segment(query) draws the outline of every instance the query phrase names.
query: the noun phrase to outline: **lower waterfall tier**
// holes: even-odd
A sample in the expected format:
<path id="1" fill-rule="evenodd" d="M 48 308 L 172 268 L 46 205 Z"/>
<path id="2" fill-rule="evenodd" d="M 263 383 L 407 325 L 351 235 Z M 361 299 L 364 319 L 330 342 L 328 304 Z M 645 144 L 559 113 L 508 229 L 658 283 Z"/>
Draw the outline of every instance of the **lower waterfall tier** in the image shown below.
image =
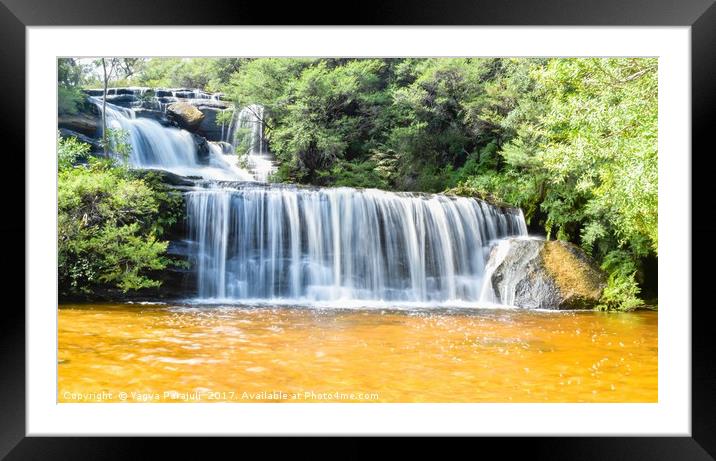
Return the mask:
<path id="1" fill-rule="evenodd" d="M 322 301 L 337 300 L 413 301 L 420 302 L 479 301 L 489 243 L 495 239 L 528 234 L 520 209 L 499 208 L 475 199 L 437 195 L 410 194 L 345 188 L 313 189 L 279 186 L 243 185 L 228 188 L 210 182 L 207 187 L 187 192 L 188 223 L 199 297 L 203 299 L 268 300 L 274 299 Z"/>

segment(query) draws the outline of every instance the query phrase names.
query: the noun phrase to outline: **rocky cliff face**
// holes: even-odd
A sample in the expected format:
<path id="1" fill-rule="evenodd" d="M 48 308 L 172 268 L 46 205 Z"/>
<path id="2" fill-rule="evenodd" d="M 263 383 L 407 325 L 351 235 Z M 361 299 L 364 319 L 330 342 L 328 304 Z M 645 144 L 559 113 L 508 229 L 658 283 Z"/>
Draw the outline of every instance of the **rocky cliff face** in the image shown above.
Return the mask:
<path id="1" fill-rule="evenodd" d="M 578 247 L 570 243 L 561 241 L 546 241 L 538 239 L 508 239 L 498 243 L 491 251 L 486 275 L 487 279 L 483 290 L 487 290 L 486 300 L 526 308 L 555 309 L 578 309 L 593 308 L 599 301 L 606 283 L 606 276 L 587 255 Z"/>

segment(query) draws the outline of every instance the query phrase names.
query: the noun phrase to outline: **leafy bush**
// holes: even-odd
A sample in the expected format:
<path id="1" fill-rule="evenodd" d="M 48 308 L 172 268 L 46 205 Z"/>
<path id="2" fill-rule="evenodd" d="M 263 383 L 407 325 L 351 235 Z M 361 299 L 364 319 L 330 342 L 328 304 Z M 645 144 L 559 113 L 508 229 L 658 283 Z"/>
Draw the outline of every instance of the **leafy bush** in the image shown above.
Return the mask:
<path id="1" fill-rule="evenodd" d="M 373 162 L 368 161 L 361 163 L 354 163 L 342 161 L 338 163 L 329 171 L 319 173 L 322 177 L 326 179 L 326 182 L 338 187 L 373 188 L 380 188 L 385 189 L 389 186 L 378 173 L 376 166 Z"/>
<path id="2" fill-rule="evenodd" d="M 86 160 L 90 150 L 90 145 L 80 141 L 75 137 L 70 137 L 62 138 L 58 132 L 57 144 L 58 166 L 59 170 L 70 168 L 80 160 Z"/>
<path id="3" fill-rule="evenodd" d="M 75 59 L 67 58 L 60 58 L 58 61 L 58 109 L 59 114 L 73 114 L 77 113 L 80 105 L 86 98 L 80 87 L 86 69 L 78 63 Z"/>
<path id="4" fill-rule="evenodd" d="M 128 163 L 131 152 L 131 144 L 129 138 L 129 132 L 123 129 L 107 128 L 107 134 L 106 138 L 107 148 L 107 152 L 113 154 L 119 160 L 124 163 Z M 104 148 L 104 140 L 103 138 L 102 143 Z"/>
<path id="5" fill-rule="evenodd" d="M 134 173 L 122 167 L 115 166 L 108 159 L 90 159 L 89 165 L 61 169 L 58 178 L 58 265 L 60 292 L 65 295 L 88 293 L 97 288 L 117 288 L 126 291 L 159 286 L 161 282 L 151 277 L 152 272 L 166 268 L 171 262 L 165 255 L 168 242 L 159 240 L 165 228 L 176 221 L 182 197 L 165 189 L 156 178 L 137 178 Z"/>
<path id="6" fill-rule="evenodd" d="M 79 106 L 85 101 L 86 97 L 78 88 L 59 86 L 58 89 L 58 114 L 76 114 L 79 110 Z"/>
<path id="7" fill-rule="evenodd" d="M 619 250 L 608 253 L 601 267 L 609 273 L 608 280 L 602 296 L 601 302 L 598 308 L 604 310 L 631 310 L 644 304 L 639 297 L 641 290 L 635 278 L 637 271 L 634 257 L 626 252 Z"/>

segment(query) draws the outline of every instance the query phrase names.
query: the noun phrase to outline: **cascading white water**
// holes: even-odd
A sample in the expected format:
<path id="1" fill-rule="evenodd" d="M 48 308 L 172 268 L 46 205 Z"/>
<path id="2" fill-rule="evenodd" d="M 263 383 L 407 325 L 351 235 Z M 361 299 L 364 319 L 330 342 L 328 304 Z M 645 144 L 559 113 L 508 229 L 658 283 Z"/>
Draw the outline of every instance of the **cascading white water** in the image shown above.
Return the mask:
<path id="1" fill-rule="evenodd" d="M 134 110 L 118 106 L 107 102 L 106 107 L 107 124 L 109 128 L 122 130 L 128 134 L 128 141 L 131 147 L 128 161 L 131 166 L 138 168 L 161 169 L 185 176 L 198 176 L 208 179 L 252 181 L 254 176 L 236 165 L 236 157 L 228 158 L 219 147 L 209 142 L 209 155 L 207 164 L 199 163 L 196 144 L 191 134 L 187 131 L 177 128 L 163 126 L 157 121 L 149 118 L 137 117 Z M 101 98 L 90 96 L 91 100 L 102 112 L 103 106 Z"/>
<path id="2" fill-rule="evenodd" d="M 221 146 L 216 143 L 208 142 L 210 153 L 208 166 L 203 166 L 193 175 L 211 179 L 229 181 L 247 181 L 251 182 L 255 181 L 255 177 L 248 171 L 242 168 L 237 165 L 237 156 L 234 154 L 225 154 Z"/>
<path id="3" fill-rule="evenodd" d="M 187 192 L 189 236 L 197 248 L 194 255 L 199 297 L 203 299 L 322 301 L 353 300 L 422 302 L 479 301 L 487 251 L 490 241 L 508 236 L 527 235 L 526 225 L 520 210 L 498 208 L 474 199 L 432 195 L 398 194 L 375 190 L 359 190 L 347 188 L 321 189 L 250 185 L 224 187 L 209 183 L 207 188 Z"/>
<path id="4" fill-rule="evenodd" d="M 264 108 L 256 103 L 245 107 L 235 113 L 224 135 L 225 141 L 231 144 L 234 149 L 241 148 L 249 168 L 258 182 L 266 182 L 271 174 L 276 170 L 272 155 L 268 152 L 264 132 Z"/>
<path id="5" fill-rule="evenodd" d="M 508 271 L 503 275 L 503 280 L 497 293 L 493 286 L 492 279 L 493 275 L 497 270 L 511 251 L 514 244 L 519 239 L 509 238 L 505 238 L 495 243 L 489 255 L 481 290 L 480 301 L 483 303 L 514 305 L 515 297 L 515 291 L 518 283 L 523 280 L 525 274 Z M 520 236 L 524 239 L 538 239 L 533 237 L 525 237 L 526 232 Z M 537 246 L 533 248 L 537 251 Z"/>
<path id="6" fill-rule="evenodd" d="M 253 181 L 267 182 L 269 177 L 276 169 L 273 157 L 268 151 L 264 133 L 264 108 L 259 105 L 249 105 L 235 112 L 227 129 L 222 122 L 220 140 L 231 146 L 230 154 L 234 154 L 240 146 L 248 171 L 237 166 L 237 157 L 229 158 L 222 149 L 210 149 L 209 168 L 199 163 L 197 155 L 197 147 L 191 134 L 187 131 L 161 125 L 158 121 L 147 117 L 137 117 L 137 110 L 165 112 L 170 104 L 180 101 L 201 107 L 208 107 L 209 112 L 226 110 L 228 103 L 221 101 L 221 95 L 194 89 L 173 89 L 137 87 L 107 89 L 108 99 L 106 106 L 109 127 L 127 131 L 132 149 L 129 160 L 130 165 L 140 168 L 159 168 L 187 176 L 199 176 L 209 179 Z M 102 90 L 91 90 L 90 100 L 102 111 Z M 112 103 L 118 97 L 124 107 Z"/>
<path id="7" fill-rule="evenodd" d="M 147 118 L 140 118 L 136 117 L 134 110 L 106 103 L 106 115 L 108 128 L 122 130 L 128 134 L 131 149 L 129 163 L 133 166 L 140 168 L 152 168 L 163 167 L 168 169 L 176 167 L 198 166 L 196 147 L 190 133 L 180 129 L 164 127 L 157 121 Z M 102 112 L 103 106 L 101 99 L 92 97 L 91 99 Z"/>
<path id="8" fill-rule="evenodd" d="M 243 108 L 238 112 L 237 121 L 239 130 L 234 131 L 232 141 L 234 145 L 242 144 L 247 150 L 247 154 L 264 154 L 265 144 L 263 129 L 264 108 L 259 105 L 253 104 Z M 241 140 L 237 139 L 240 135 Z"/>

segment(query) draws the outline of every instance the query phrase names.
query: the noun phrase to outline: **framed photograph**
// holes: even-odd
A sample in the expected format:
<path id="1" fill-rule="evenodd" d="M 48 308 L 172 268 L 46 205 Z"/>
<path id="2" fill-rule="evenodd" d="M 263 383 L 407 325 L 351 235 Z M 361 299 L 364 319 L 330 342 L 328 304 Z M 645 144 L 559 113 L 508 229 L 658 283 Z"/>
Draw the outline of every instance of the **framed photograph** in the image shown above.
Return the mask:
<path id="1" fill-rule="evenodd" d="M 509 5 L 466 2 L 406 10 L 384 3 L 375 9 L 363 8 L 344 26 L 256 26 L 258 12 L 233 18 L 174 7 L 142 9 L 113 2 L 27 3 L 3 0 L 5 131 L 18 171 L 25 169 L 24 202 L 12 197 L 8 216 L 19 216 L 25 202 L 25 223 L 14 217 L 4 224 L 8 243 L 25 240 L 25 312 L 8 307 L 2 335 L 4 358 L 0 452 L 12 459 L 36 458 L 51 450 L 62 458 L 107 457 L 116 441 L 88 442 L 87 436 L 383 435 L 568 436 L 558 440 L 532 439 L 532 454 L 559 459 L 620 457 L 642 459 L 711 459 L 716 451 L 713 365 L 707 303 L 692 303 L 692 277 L 704 287 L 707 271 L 692 270 L 692 240 L 705 260 L 712 227 L 691 216 L 709 192 L 692 174 L 692 151 L 707 141 L 705 115 L 712 107 L 716 9 L 710 1 L 689 1 L 675 10 L 666 2 L 588 4 L 558 1 Z M 277 22 L 299 18 L 290 7 L 277 15 Z"/>

